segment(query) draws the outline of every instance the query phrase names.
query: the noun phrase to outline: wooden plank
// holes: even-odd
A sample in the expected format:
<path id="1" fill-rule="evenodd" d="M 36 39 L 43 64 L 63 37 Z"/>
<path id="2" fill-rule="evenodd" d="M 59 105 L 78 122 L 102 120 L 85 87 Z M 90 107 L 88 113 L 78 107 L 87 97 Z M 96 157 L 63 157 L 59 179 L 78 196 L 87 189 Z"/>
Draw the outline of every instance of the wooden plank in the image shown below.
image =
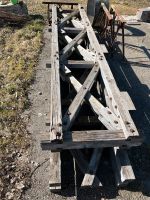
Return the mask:
<path id="1" fill-rule="evenodd" d="M 86 30 L 82 30 L 70 43 L 67 43 L 69 44 L 65 46 L 60 53 L 61 55 L 60 60 L 62 60 L 66 59 L 69 55 L 71 49 L 76 45 L 80 44 L 81 42 L 78 41 L 82 40 L 86 33 Z"/>
<path id="2" fill-rule="evenodd" d="M 122 186 L 127 184 L 133 180 L 135 179 L 134 173 L 128 157 L 127 151 L 119 148 L 120 147 L 114 147 L 110 149 L 111 156 L 111 160 L 115 176 L 116 181 L 116 185 L 118 186 Z M 109 106 L 113 110 L 112 104 L 111 106 L 111 102 L 108 97 L 107 99 L 107 93 L 105 89 L 105 94 L 107 106 L 108 104 Z"/>
<path id="3" fill-rule="evenodd" d="M 51 58 L 51 111 L 50 109 L 51 115 L 51 133 L 55 139 L 58 135 L 61 139 L 62 133 L 62 122 L 61 110 L 61 106 L 60 87 L 60 82 L 59 63 L 59 55 L 58 40 L 58 36 L 57 17 L 57 10 L 56 6 L 52 5 L 52 39 Z"/>
<path id="4" fill-rule="evenodd" d="M 58 36 L 57 17 L 57 9 L 55 5 L 52 5 L 52 38 L 51 57 L 51 105 L 50 113 L 51 111 L 50 118 L 50 140 L 56 140 L 58 133 L 60 138 L 62 137 L 62 126 L 61 107 L 60 88 L 60 82 L 59 65 L 59 61 Z M 61 188 L 61 165 L 60 152 L 56 152 L 51 154 L 50 159 L 50 177 L 49 186 L 51 190 L 60 190 Z"/>
<path id="5" fill-rule="evenodd" d="M 108 19 L 108 20 L 112 20 L 113 19 L 112 16 L 107 8 L 104 3 L 101 3 L 101 5 Z"/>
<path id="6" fill-rule="evenodd" d="M 76 1 L 62 0 L 43 0 L 42 3 L 45 4 L 53 4 L 66 5 L 78 5 L 78 2 Z"/>
<path id="7" fill-rule="evenodd" d="M 87 160 L 86 160 L 84 155 L 81 150 L 70 150 L 70 151 L 72 155 L 75 159 L 77 164 L 78 164 L 78 166 L 82 172 L 83 174 L 87 174 L 89 166 L 89 164 Z M 93 187 L 101 186 L 102 185 L 99 179 L 96 175 L 97 174 L 93 175 L 90 175 L 89 173 L 90 177 L 91 177 L 93 178 L 94 176 L 94 180 L 93 182 L 91 181 L 92 182 L 91 185 Z M 87 185 L 80 185 L 83 186 L 89 186 Z"/>
<path id="8" fill-rule="evenodd" d="M 90 61 L 78 60 L 66 60 L 62 62 L 70 69 L 74 68 L 77 69 L 75 68 L 79 69 L 77 68 L 81 69 L 84 68 L 82 69 L 88 68 L 92 68 L 94 66 L 94 62 Z"/>
<path id="9" fill-rule="evenodd" d="M 77 115 L 78 111 L 79 111 L 85 97 L 88 91 L 90 91 L 91 88 L 94 82 L 96 77 L 97 77 L 99 71 L 99 67 L 95 64 L 91 71 L 87 77 L 84 83 L 77 94 L 72 102 L 63 118 L 63 124 L 65 123 L 64 127 L 63 127 L 65 132 L 66 131 L 72 126 L 72 125 Z"/>
<path id="10" fill-rule="evenodd" d="M 118 124 L 118 119 L 116 115 L 114 115 L 112 111 L 108 108 L 106 108 L 92 95 L 91 95 L 89 91 L 85 97 L 85 98 L 89 103 L 91 105 L 92 109 L 98 116 L 98 118 L 107 129 L 120 130 L 121 128 L 119 122 Z M 69 74 L 69 70 L 65 65 L 65 70 L 64 68 L 60 68 L 62 69 L 64 74 L 66 74 L 68 75 L 63 77 L 71 83 L 77 92 L 79 92 L 79 91 L 82 86 L 80 82 L 70 73 Z M 63 75 L 61 72 L 62 76 L 64 76 Z"/>
<path id="11" fill-rule="evenodd" d="M 49 187 L 51 191 L 56 191 L 61 190 L 61 163 L 60 152 L 51 152 L 50 157 L 50 174 Z"/>
<path id="12" fill-rule="evenodd" d="M 64 27 L 63 29 L 66 33 L 67 34 L 78 34 L 84 29 L 82 28 L 68 27 Z"/>
<path id="13" fill-rule="evenodd" d="M 49 141 L 51 140 L 42 140 L 41 142 L 41 146 L 42 150 L 51 150 L 60 151 L 64 149 L 75 149 L 94 148 L 114 147 L 116 147 L 114 146 L 127 147 L 131 147 L 139 145 L 141 142 L 141 140 L 135 142 L 131 140 L 129 141 L 125 139 L 123 132 L 118 130 L 118 131 L 99 130 L 95 130 L 93 131 L 79 131 L 67 132 L 64 134 L 64 138 L 63 142 L 59 140 Z"/>
<path id="14" fill-rule="evenodd" d="M 110 99 L 111 97 L 113 105 L 117 114 L 123 130 L 126 137 L 127 138 L 135 139 L 135 137 L 139 136 L 139 134 L 131 117 L 129 113 L 127 108 L 123 104 L 121 101 L 121 95 L 114 78 L 112 73 L 105 58 L 102 50 L 97 39 L 93 30 L 90 23 L 88 18 L 83 7 L 84 6 L 79 5 L 80 14 L 85 28 L 87 29 L 87 33 L 90 43 L 92 47 L 95 51 L 97 55 L 97 61 L 99 64 L 99 65 L 101 72 L 102 77 L 109 97 Z"/>
<path id="15" fill-rule="evenodd" d="M 81 186 L 88 186 L 93 187 L 101 185 L 98 183 L 101 183 L 96 181 L 98 180 L 95 180 L 96 176 L 96 171 L 97 171 L 100 160 L 102 153 L 103 149 L 94 149 L 88 166 L 88 169 L 83 179 Z"/>
<path id="16" fill-rule="evenodd" d="M 77 10 L 73 11 L 73 12 L 69 14 L 61 20 L 61 23 L 59 24 L 59 28 L 62 28 L 67 22 L 68 21 L 73 17 L 78 15 L 79 14 L 79 10 Z"/>
<path id="17" fill-rule="evenodd" d="M 72 23 L 74 27 L 78 28 L 82 28 L 83 30 L 84 27 L 81 21 L 73 20 L 71 20 Z M 102 50 L 104 54 L 108 53 L 108 51 L 105 45 L 103 44 L 98 44 L 101 46 L 101 50 Z"/>
<path id="18" fill-rule="evenodd" d="M 131 164 L 126 150 L 115 147 L 116 148 L 111 148 L 111 160 L 116 180 L 116 185 L 119 186 L 124 186 L 128 184 L 130 182 L 136 179 L 135 178 L 135 177 Z"/>
<path id="19" fill-rule="evenodd" d="M 89 61 L 95 61 L 95 53 L 93 53 L 93 52 L 88 50 L 84 48 L 80 45 L 76 45 L 78 46 L 76 48 L 78 52 L 82 55 L 84 60 Z M 69 43 L 72 41 L 72 38 L 67 35 L 61 35 L 65 40 L 68 44 Z M 61 28 L 61 33 L 65 34 L 64 33 L 66 32 L 62 29 Z"/>
<path id="20" fill-rule="evenodd" d="M 128 93 L 129 92 L 121 92 L 122 100 L 123 98 L 124 103 L 128 109 L 129 110 L 136 110 L 136 109 L 133 103 L 131 98 Z"/>

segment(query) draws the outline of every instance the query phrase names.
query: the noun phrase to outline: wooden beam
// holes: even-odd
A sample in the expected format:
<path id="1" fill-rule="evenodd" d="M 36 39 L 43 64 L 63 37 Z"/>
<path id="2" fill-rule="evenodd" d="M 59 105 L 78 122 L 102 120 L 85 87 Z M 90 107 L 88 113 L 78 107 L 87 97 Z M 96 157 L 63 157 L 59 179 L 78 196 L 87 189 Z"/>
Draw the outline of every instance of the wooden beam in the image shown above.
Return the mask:
<path id="1" fill-rule="evenodd" d="M 121 129 L 121 128 L 118 122 L 118 118 L 113 113 L 110 109 L 106 108 L 92 95 L 91 95 L 89 91 L 85 97 L 85 98 L 89 103 L 91 105 L 92 109 L 98 116 L 98 118 L 107 129 L 116 130 L 117 128 L 117 130 Z M 62 76 L 71 83 L 77 92 L 79 92 L 79 91 L 82 86 L 80 82 L 73 76 L 72 75 L 70 70 L 65 66 L 65 68 L 61 68 L 62 72 L 63 71 Z M 64 74 L 68 75 L 67 76 L 63 75 Z"/>
<path id="2" fill-rule="evenodd" d="M 63 30 L 64 30 L 66 34 L 79 34 L 83 29 L 82 28 L 68 27 L 64 27 Z"/>
<path id="3" fill-rule="evenodd" d="M 52 33 L 51 59 L 51 111 L 50 109 L 51 115 L 51 134 L 55 135 L 52 137 L 56 138 L 57 136 L 61 137 L 62 135 L 62 122 L 61 109 L 61 105 L 60 88 L 60 84 L 59 59 L 59 54 L 58 39 L 58 35 L 57 16 L 57 10 L 56 6 L 52 5 Z"/>
<path id="4" fill-rule="evenodd" d="M 50 139 L 51 141 L 56 139 L 58 135 L 61 139 L 62 136 L 62 126 L 61 107 L 60 88 L 60 83 L 59 64 L 59 58 L 58 39 L 58 35 L 57 16 L 57 9 L 55 5 L 52 5 L 52 33 L 51 60 L 51 106 L 50 113 L 51 111 L 50 118 Z M 61 189 L 61 165 L 60 152 L 56 152 L 51 154 L 50 159 L 50 177 L 49 186 L 51 190 L 57 190 Z"/>
<path id="5" fill-rule="evenodd" d="M 101 185 L 99 183 L 101 182 L 96 182 L 98 181 L 94 179 L 96 178 L 97 179 L 96 175 L 96 171 L 97 171 L 100 160 L 103 150 L 104 149 L 94 149 L 89 163 L 87 172 L 86 173 L 83 179 L 81 186 L 91 186 L 89 187 L 93 186 L 97 186 Z"/>
<path id="6" fill-rule="evenodd" d="M 81 21 L 75 20 L 71 20 L 72 23 L 75 28 L 80 28 L 84 29 L 84 26 Z M 105 45 L 103 44 L 98 44 L 101 46 L 101 50 L 102 50 L 104 54 L 108 53 L 108 51 Z"/>
<path id="7" fill-rule="evenodd" d="M 65 123 L 64 127 L 63 127 L 65 132 L 66 131 L 72 126 L 72 125 L 77 115 L 78 111 L 79 111 L 85 97 L 88 91 L 90 91 L 91 88 L 94 82 L 96 77 L 97 77 L 99 71 L 99 67 L 95 64 L 91 71 L 87 77 L 84 83 L 75 97 L 73 101 L 69 107 L 66 113 L 63 118 L 63 124 Z"/>
<path id="8" fill-rule="evenodd" d="M 91 51 L 88 50 L 84 48 L 80 45 L 79 46 L 78 44 L 76 48 L 77 50 L 80 54 L 82 57 L 83 55 L 83 59 L 87 61 L 94 61 L 95 59 L 95 54 Z M 69 43 L 72 41 L 72 38 L 67 35 L 61 35 L 65 40 L 68 44 Z M 60 30 L 62 34 L 63 34 L 66 32 L 62 29 Z"/>
<path id="9" fill-rule="evenodd" d="M 70 150 L 71 153 L 74 158 L 75 158 L 76 162 L 82 173 L 86 175 L 88 173 L 89 165 L 88 161 L 86 160 L 84 155 L 81 150 Z M 90 186 L 95 187 L 100 186 L 102 185 L 99 179 L 96 175 L 95 173 L 95 175 L 91 175 L 89 174 L 90 177 L 88 178 L 90 179 L 94 177 L 94 181 L 92 182 L 91 180 L 91 186 L 89 182 L 89 187 Z M 83 186 L 88 186 L 88 185 L 84 184 L 86 185 L 80 185 Z"/>
<path id="10" fill-rule="evenodd" d="M 94 66 L 94 62 L 90 61 L 78 60 L 64 60 L 63 63 L 70 69 L 74 68 L 74 69 L 78 68 L 76 69 L 81 69 L 84 68 L 82 69 L 91 68 Z"/>
<path id="11" fill-rule="evenodd" d="M 70 50 L 76 45 L 80 44 L 81 42 L 78 41 L 82 40 L 86 33 L 86 30 L 85 29 L 83 30 L 69 43 L 64 47 L 60 53 L 61 55 L 60 60 L 64 60 L 65 59 L 69 56 Z"/>
<path id="12" fill-rule="evenodd" d="M 57 191 L 61 190 L 61 161 L 60 152 L 51 152 L 50 157 L 50 174 L 49 187 L 51 191 Z"/>
<path id="13" fill-rule="evenodd" d="M 128 157 L 127 151 L 119 148 L 120 147 L 114 147 L 110 149 L 111 158 L 111 162 L 113 167 L 114 175 L 115 173 L 116 185 L 119 186 L 123 186 L 127 184 L 133 180 L 135 179 L 134 173 Z M 107 105 L 113 110 L 113 108 L 111 102 L 108 97 L 107 94 L 106 90 L 104 90 L 105 92 L 105 96 Z"/>
<path id="14" fill-rule="evenodd" d="M 87 33 L 90 43 L 92 47 L 95 51 L 97 56 L 97 61 L 99 64 L 99 65 L 101 72 L 102 77 L 109 97 L 110 99 L 111 97 L 114 108 L 121 124 L 123 130 L 126 137 L 127 138 L 135 139 L 135 137 L 139 137 L 139 134 L 131 117 L 129 113 L 127 108 L 122 103 L 121 99 L 121 95 L 114 78 L 112 73 L 109 67 L 102 50 L 96 37 L 92 27 L 88 18 L 83 7 L 84 6 L 79 5 L 79 7 L 81 18 L 85 29 L 86 28 L 87 29 Z"/>
<path id="15" fill-rule="evenodd" d="M 101 5 L 108 19 L 108 20 L 112 20 L 113 18 L 109 11 L 104 3 L 101 3 Z"/>
<path id="16" fill-rule="evenodd" d="M 129 110 L 136 110 L 136 109 L 133 103 L 131 98 L 128 93 L 129 92 L 121 92 L 122 100 L 123 98 L 124 103 L 128 109 Z"/>
<path id="17" fill-rule="evenodd" d="M 43 0 L 42 3 L 45 4 L 53 4 L 66 5 L 78 5 L 78 2 L 76 1 L 62 0 Z"/>
<path id="18" fill-rule="evenodd" d="M 59 28 L 62 28 L 67 22 L 68 21 L 75 16 L 77 16 L 79 14 L 79 10 L 77 10 L 73 11 L 73 12 L 69 14 L 61 20 L 61 23 L 59 24 Z"/>
<path id="19" fill-rule="evenodd" d="M 141 144 L 141 140 L 135 142 L 126 140 L 122 131 L 117 131 L 99 130 L 96 130 L 92 131 L 82 131 L 66 132 L 64 136 L 64 140 L 63 141 L 57 140 L 49 141 L 51 140 L 42 140 L 41 142 L 41 146 L 42 150 L 51 150 L 60 151 L 64 149 L 75 149 L 94 148 L 114 147 L 116 146 L 125 147 L 130 147 L 137 146 Z"/>
<path id="20" fill-rule="evenodd" d="M 116 185 L 119 186 L 124 186 L 128 184 L 130 182 L 136 179 L 135 178 L 135 177 L 131 164 L 126 150 L 115 147 L 113 148 L 111 148 L 111 160 L 116 180 Z"/>

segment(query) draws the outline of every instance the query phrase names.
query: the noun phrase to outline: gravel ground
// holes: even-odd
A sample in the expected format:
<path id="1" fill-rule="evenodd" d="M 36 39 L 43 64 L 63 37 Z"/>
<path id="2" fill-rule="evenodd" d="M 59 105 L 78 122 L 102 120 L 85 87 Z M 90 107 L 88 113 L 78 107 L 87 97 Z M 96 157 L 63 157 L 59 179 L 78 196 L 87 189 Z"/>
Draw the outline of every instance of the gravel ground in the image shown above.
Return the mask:
<path id="1" fill-rule="evenodd" d="M 140 133 L 144 135 L 145 139 L 144 145 L 138 148 L 134 148 L 129 151 L 129 154 L 137 180 L 126 188 L 117 190 L 114 186 L 110 186 L 106 183 L 107 187 L 94 190 L 91 189 L 78 191 L 78 197 L 74 197 L 74 191 L 72 194 L 65 191 L 61 195 L 50 193 L 48 186 L 49 180 L 49 163 L 48 159 L 50 155 L 49 152 L 42 152 L 40 146 L 40 142 L 43 133 L 48 132 L 49 128 L 45 124 L 47 115 L 50 107 L 49 103 L 50 91 L 50 68 L 46 68 L 45 63 L 46 60 L 50 60 L 50 38 L 46 27 L 44 31 L 44 46 L 40 58 L 39 64 L 36 71 L 36 77 L 35 82 L 32 86 L 30 95 L 29 95 L 32 105 L 30 111 L 30 117 L 29 131 L 31 132 L 32 138 L 31 160 L 33 173 L 32 178 L 32 186 L 26 193 L 23 200 L 51 200 L 56 199 L 60 200 L 65 199 L 71 200 L 76 199 L 88 200 L 97 199 L 123 199 L 125 200 L 150 199 L 150 125 L 150 103 L 149 99 L 150 75 L 150 24 L 143 23 L 139 26 L 129 26 L 126 30 L 126 54 L 127 60 L 123 60 L 118 49 L 113 58 L 108 58 L 112 71 L 116 78 L 117 84 L 121 91 L 128 91 L 134 103 L 137 110 L 131 113 L 134 120 Z M 107 176 L 107 183 L 108 179 L 108 173 Z"/>

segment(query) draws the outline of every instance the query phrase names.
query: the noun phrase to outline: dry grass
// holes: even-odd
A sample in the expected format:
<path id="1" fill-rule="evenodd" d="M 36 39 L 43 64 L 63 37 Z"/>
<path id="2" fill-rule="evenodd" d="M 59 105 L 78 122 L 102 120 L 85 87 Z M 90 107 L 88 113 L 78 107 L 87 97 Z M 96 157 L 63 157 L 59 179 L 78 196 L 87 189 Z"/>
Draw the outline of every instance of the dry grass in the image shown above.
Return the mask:
<path id="1" fill-rule="evenodd" d="M 14 152 L 18 152 L 23 156 L 26 152 L 29 145 L 29 136 L 26 130 L 25 119 L 21 116 L 24 110 L 29 107 L 28 94 L 29 85 L 30 85 L 34 77 L 34 70 L 36 65 L 38 61 L 38 57 L 42 44 L 42 32 L 44 25 L 44 21 L 40 16 L 32 18 L 35 18 L 26 24 L 17 26 L 5 24 L 3 27 L 0 27 L 0 101 L 0 156 L 1 160 L 0 167 L 1 178 L 0 183 L 0 199 L 7 199 L 6 194 L 12 191 L 15 186 L 15 182 L 11 183 L 11 180 L 15 178 L 17 173 L 17 177 L 16 181 L 26 180 L 25 173 L 29 175 L 28 166 L 26 163 L 17 165 L 14 170 L 11 170 L 11 165 L 17 162 L 17 156 L 13 156 Z M 31 14 L 35 14 L 40 13 L 44 14 L 45 10 L 41 5 L 41 0 L 37 1 L 33 1 L 28 4 L 29 10 Z M 13 199 L 17 199 L 21 195 L 21 191 L 17 191 Z M 23 184 L 27 185 L 26 183 Z"/>
<path id="2" fill-rule="evenodd" d="M 143 1 L 139 0 L 111 0 L 111 4 L 114 4 L 118 9 L 120 13 L 120 14 L 125 15 L 135 15 L 138 9 L 141 8 L 150 6 L 150 0 L 141 0 Z"/>

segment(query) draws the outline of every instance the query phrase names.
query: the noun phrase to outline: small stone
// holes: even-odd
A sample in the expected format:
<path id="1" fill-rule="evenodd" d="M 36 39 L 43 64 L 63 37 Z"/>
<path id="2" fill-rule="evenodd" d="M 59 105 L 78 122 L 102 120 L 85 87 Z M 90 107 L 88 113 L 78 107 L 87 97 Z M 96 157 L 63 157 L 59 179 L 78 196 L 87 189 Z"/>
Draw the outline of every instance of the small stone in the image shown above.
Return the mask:
<path id="1" fill-rule="evenodd" d="M 42 113 L 38 113 L 38 117 L 41 117 L 42 115 Z"/>
<path id="2" fill-rule="evenodd" d="M 7 192 L 6 195 L 7 199 L 9 200 L 13 199 L 14 195 L 13 193 L 9 192 Z"/>
<path id="3" fill-rule="evenodd" d="M 16 183 L 16 188 L 19 190 L 23 190 L 21 189 L 25 188 L 25 184 L 24 186 L 23 181 L 22 181 L 18 183 Z"/>
<path id="4" fill-rule="evenodd" d="M 42 95 L 42 92 L 37 93 L 40 95 Z"/>

